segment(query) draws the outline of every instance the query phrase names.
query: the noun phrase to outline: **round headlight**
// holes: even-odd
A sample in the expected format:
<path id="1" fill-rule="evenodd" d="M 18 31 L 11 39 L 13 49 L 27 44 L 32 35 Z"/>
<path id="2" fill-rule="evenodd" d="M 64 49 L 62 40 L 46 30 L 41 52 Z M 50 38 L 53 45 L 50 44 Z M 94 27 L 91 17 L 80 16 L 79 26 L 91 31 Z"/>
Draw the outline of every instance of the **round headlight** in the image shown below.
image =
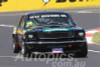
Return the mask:
<path id="1" fill-rule="evenodd" d="M 79 32 L 78 35 L 80 36 L 84 36 L 84 33 L 83 32 Z"/>
<path id="2" fill-rule="evenodd" d="M 28 38 L 33 38 L 35 36 L 31 35 L 28 35 Z"/>

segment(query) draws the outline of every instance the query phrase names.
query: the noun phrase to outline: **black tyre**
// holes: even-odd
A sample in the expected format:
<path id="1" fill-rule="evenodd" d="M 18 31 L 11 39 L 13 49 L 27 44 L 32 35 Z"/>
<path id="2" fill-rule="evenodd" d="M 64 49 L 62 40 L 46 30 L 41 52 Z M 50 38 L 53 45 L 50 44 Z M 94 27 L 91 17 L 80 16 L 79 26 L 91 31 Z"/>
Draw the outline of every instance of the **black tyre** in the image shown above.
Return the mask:
<path id="1" fill-rule="evenodd" d="M 20 51 L 20 47 L 15 43 L 17 42 L 13 41 L 13 53 L 19 53 Z"/>
<path id="2" fill-rule="evenodd" d="M 79 54 L 80 57 L 87 57 L 88 51 L 87 43 L 85 43 L 81 49 L 81 52 Z"/>

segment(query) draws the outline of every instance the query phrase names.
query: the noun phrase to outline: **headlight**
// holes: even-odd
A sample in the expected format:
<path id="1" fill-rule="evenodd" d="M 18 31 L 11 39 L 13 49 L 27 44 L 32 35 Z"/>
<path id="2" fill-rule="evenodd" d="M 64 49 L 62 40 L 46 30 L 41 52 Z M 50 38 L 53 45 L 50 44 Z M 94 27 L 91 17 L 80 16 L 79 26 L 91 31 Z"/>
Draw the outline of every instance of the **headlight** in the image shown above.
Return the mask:
<path id="1" fill-rule="evenodd" d="M 79 32 L 78 35 L 82 37 L 83 35 L 84 37 L 84 33 L 83 32 Z"/>
<path id="2" fill-rule="evenodd" d="M 34 36 L 30 34 L 29 33 L 28 38 L 33 38 Z"/>

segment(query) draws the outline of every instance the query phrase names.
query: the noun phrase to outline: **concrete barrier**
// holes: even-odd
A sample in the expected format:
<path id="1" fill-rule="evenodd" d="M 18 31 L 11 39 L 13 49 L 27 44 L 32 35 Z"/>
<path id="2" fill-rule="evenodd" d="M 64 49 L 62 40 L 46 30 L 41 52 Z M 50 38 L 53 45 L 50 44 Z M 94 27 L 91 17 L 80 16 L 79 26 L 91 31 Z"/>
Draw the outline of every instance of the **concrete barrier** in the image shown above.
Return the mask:
<path id="1" fill-rule="evenodd" d="M 0 0 L 2 5 L 1 7 L 0 5 L 0 12 L 16 11 L 20 11 L 33 10 L 39 10 L 48 9 L 52 9 L 67 8 L 78 8 L 89 7 L 93 7 L 100 6 L 100 0 L 9 0 L 3 1 L 5 0 Z"/>

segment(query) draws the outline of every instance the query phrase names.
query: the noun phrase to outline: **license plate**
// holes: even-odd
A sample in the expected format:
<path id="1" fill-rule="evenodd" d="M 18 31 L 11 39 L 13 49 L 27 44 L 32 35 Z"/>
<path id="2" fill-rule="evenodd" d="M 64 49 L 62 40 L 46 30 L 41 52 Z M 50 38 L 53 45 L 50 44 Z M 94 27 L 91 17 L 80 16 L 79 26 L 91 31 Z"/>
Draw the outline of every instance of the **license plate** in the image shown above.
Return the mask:
<path id="1" fill-rule="evenodd" d="M 52 53 L 54 54 L 59 53 L 63 53 L 63 51 L 64 53 L 63 48 L 52 48 Z"/>

